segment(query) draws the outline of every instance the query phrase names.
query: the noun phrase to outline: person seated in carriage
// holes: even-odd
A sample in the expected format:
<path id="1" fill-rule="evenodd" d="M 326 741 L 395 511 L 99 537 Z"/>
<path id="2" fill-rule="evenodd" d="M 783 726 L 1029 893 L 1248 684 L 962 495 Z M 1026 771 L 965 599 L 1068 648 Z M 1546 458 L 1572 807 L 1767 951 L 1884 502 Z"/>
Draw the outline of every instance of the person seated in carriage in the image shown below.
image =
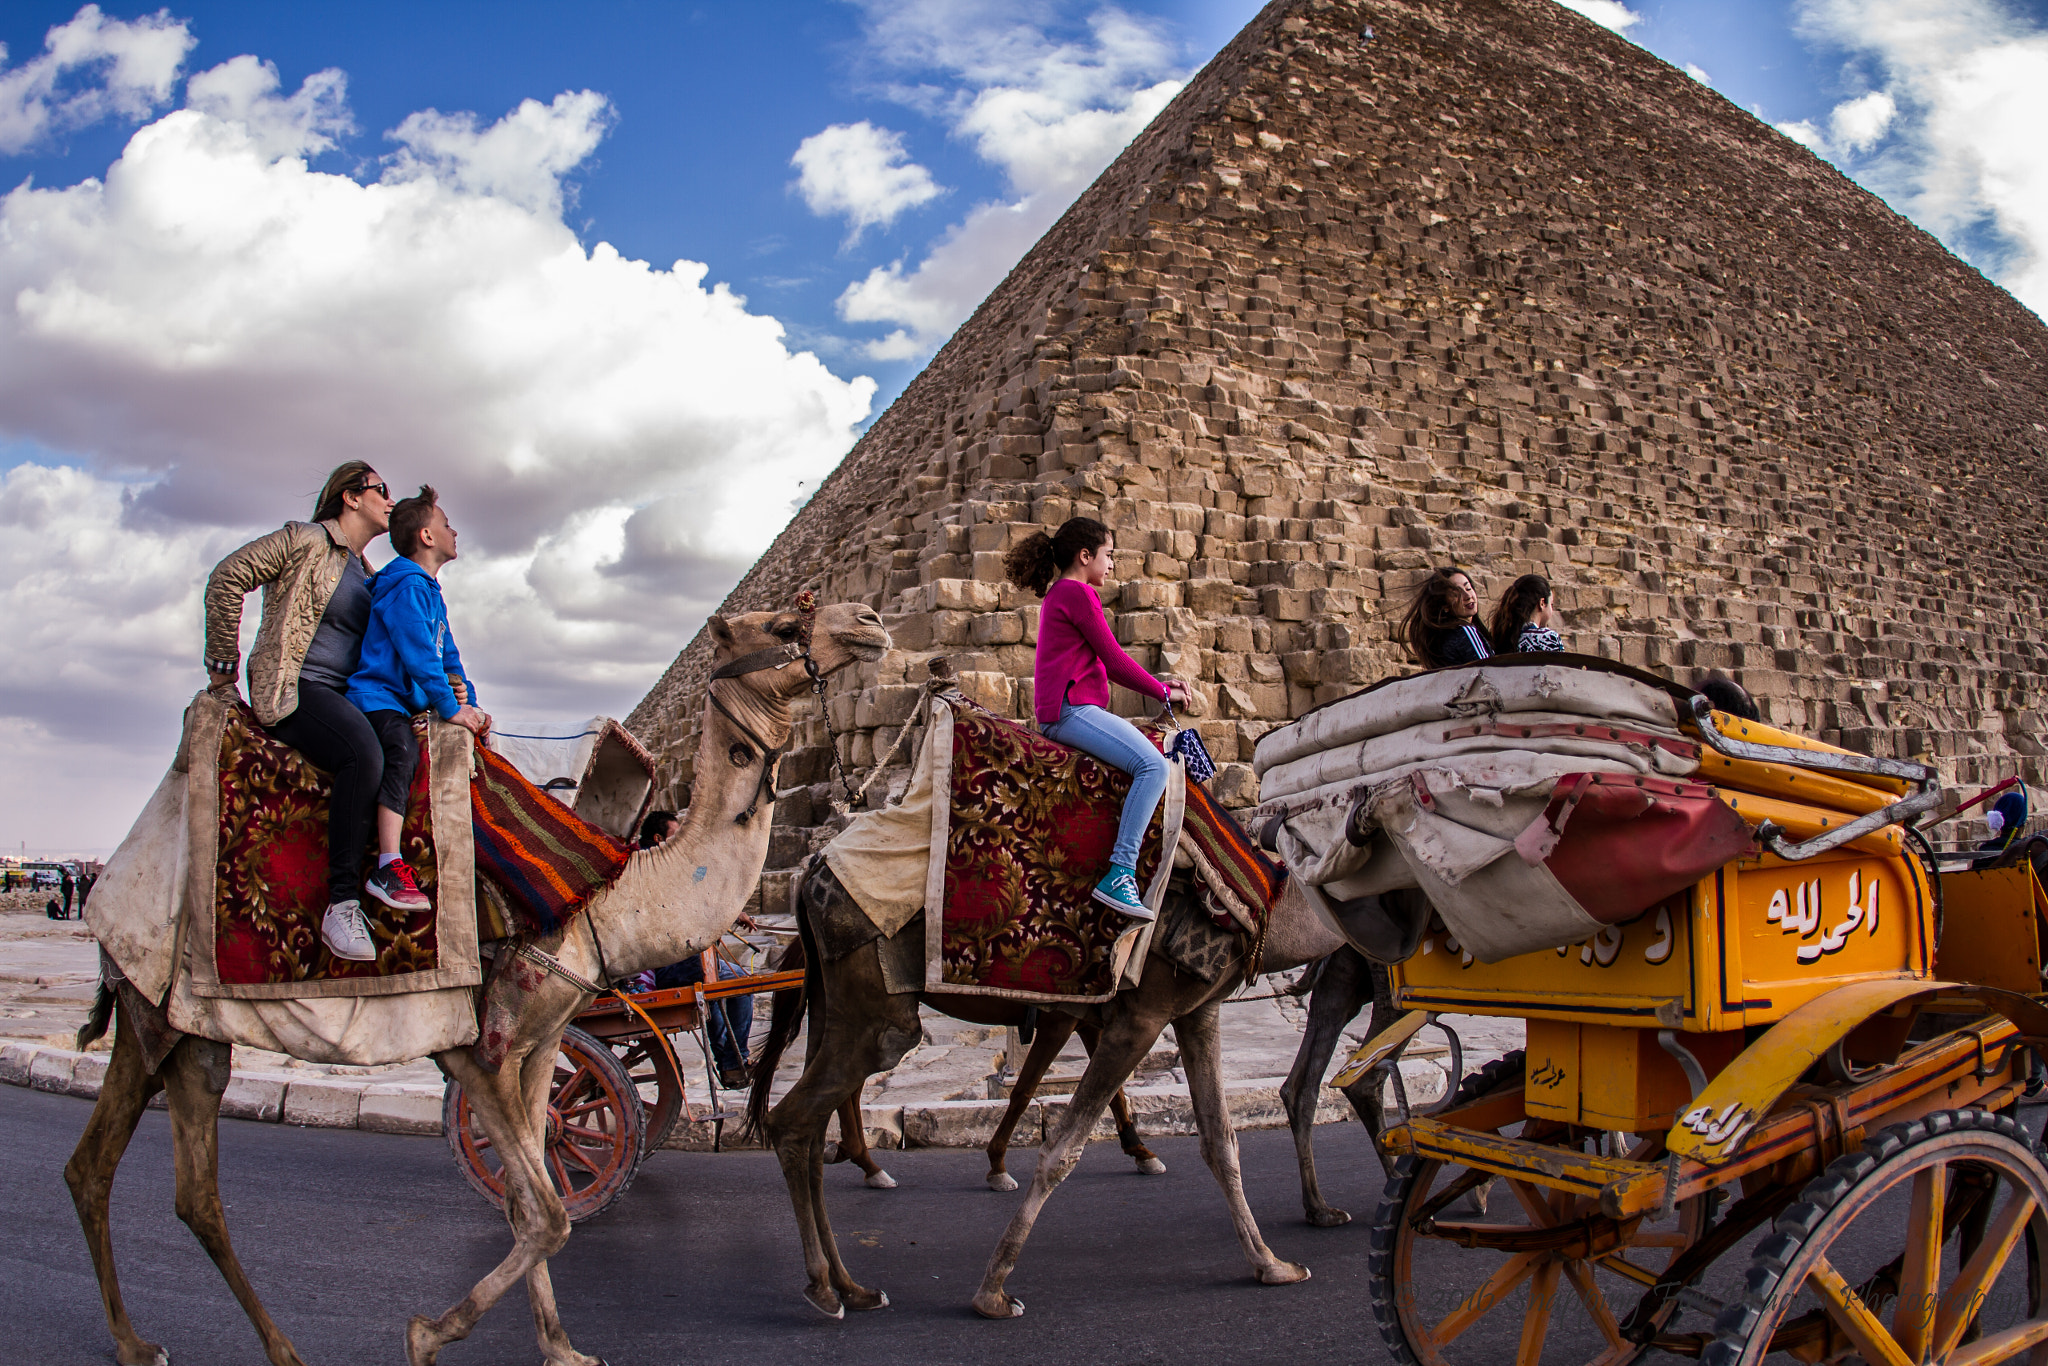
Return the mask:
<path id="1" fill-rule="evenodd" d="M 328 810 L 328 902 L 320 937 L 331 955 L 352 961 L 371 961 L 376 955 L 358 897 L 361 862 L 384 758 L 375 730 L 346 694 L 370 615 L 369 569 L 362 553 L 369 542 L 386 532 L 394 504 L 385 483 L 367 462 L 352 459 L 336 467 L 324 481 L 309 522 L 292 522 L 235 550 L 212 570 L 205 589 L 205 661 L 212 693 L 233 696 L 240 667 L 239 644 L 244 598 L 258 587 L 265 589 L 262 623 L 247 661 L 248 704 L 259 724 L 331 777 Z"/>
<path id="2" fill-rule="evenodd" d="M 1186 693 L 1182 685 L 1156 679 L 1117 644 L 1096 593 L 1114 561 L 1110 529 L 1097 519 L 1076 516 L 1050 534 L 1036 531 L 1008 550 L 1004 565 L 1010 582 L 1043 598 L 1034 671 L 1034 708 L 1040 731 L 1056 743 L 1085 752 L 1133 777 L 1122 810 L 1109 868 L 1093 890 L 1093 898 L 1133 920 L 1152 920 L 1155 913 L 1145 903 L 1135 875 L 1142 839 L 1167 786 L 1167 760 L 1131 722 L 1108 711 L 1110 681 L 1166 704 Z"/>
<path id="3" fill-rule="evenodd" d="M 1427 670 L 1479 662 L 1498 653 L 1493 639 L 1478 619 L 1480 598 L 1471 578 L 1463 569 L 1446 567 L 1434 569 L 1418 586 L 1398 629 L 1413 658 Z"/>
<path id="4" fill-rule="evenodd" d="M 1564 643 L 1554 627 L 1558 619 L 1550 582 L 1542 575 L 1526 574 L 1517 578 L 1503 595 L 1492 618 L 1490 638 L 1506 651 L 1520 653 L 1564 651 Z"/>
<path id="5" fill-rule="evenodd" d="M 465 727 L 480 739 L 489 732 L 490 718 L 475 707 L 475 695 L 450 630 L 437 574 L 457 556 L 457 537 L 431 486 L 422 485 L 418 494 L 391 507 L 389 533 L 399 556 L 379 570 L 370 587 L 371 601 L 357 669 L 348 682 L 348 698 L 364 714 L 379 740 L 384 767 L 376 796 L 377 867 L 363 885 L 366 892 L 396 910 L 422 910 L 429 906 L 401 852 L 402 829 L 419 752 L 410 717 L 430 708 L 443 719 Z"/>

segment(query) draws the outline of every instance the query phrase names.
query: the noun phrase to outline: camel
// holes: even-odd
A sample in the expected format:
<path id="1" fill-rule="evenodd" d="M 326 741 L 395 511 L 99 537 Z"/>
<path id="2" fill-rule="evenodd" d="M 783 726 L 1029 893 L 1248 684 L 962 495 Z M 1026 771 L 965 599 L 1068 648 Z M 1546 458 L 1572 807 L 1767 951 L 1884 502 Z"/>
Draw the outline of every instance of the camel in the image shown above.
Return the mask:
<path id="1" fill-rule="evenodd" d="M 1315 1163 L 1313 1132 L 1321 1082 L 1345 1028 L 1366 1006 L 1372 1009 L 1365 1035 L 1368 1039 L 1395 1016 L 1386 969 L 1347 944 L 1309 965 L 1302 979 L 1288 994 L 1308 996 L 1310 1019 L 1280 1095 L 1296 1147 L 1305 1217 L 1316 1227 L 1338 1227 L 1350 1221 L 1350 1213 L 1329 1204 L 1321 1194 Z M 1046 1071 L 1078 1028 L 1089 1054 L 1093 1054 L 1101 1029 L 1063 1012 L 1040 1012 L 1027 1056 L 1012 1088 L 1010 1103 L 984 1150 L 989 1161 L 988 1186 L 999 1193 L 1017 1190 L 1018 1184 L 1005 1168 L 1008 1146 Z M 827 1166 L 850 1160 L 863 1172 L 866 1186 L 892 1190 L 897 1183 L 874 1157 L 860 1121 L 862 1094 L 858 1089 L 839 1111 L 839 1139 L 826 1145 L 823 1160 Z M 1342 1089 L 1390 1176 L 1393 1165 L 1376 1138 L 1384 1127 L 1383 1072 L 1376 1071 Z M 1110 1101 L 1121 1148 L 1143 1174 L 1164 1174 L 1167 1166 L 1142 1143 L 1125 1091 L 1120 1087 Z M 777 965 L 777 971 L 799 970 L 805 963 L 801 939 L 793 943 Z"/>
<path id="2" fill-rule="evenodd" d="M 772 763 L 792 736 L 791 702 L 821 677 L 858 660 L 873 662 L 889 647 L 880 616 L 866 606 L 837 603 L 807 615 L 787 611 L 708 619 L 718 665 L 707 695 L 693 798 L 680 831 L 656 849 L 633 853 L 620 877 L 559 934 L 527 944 L 556 966 L 530 975 L 507 1058 L 496 1074 L 483 1070 L 466 1047 L 438 1052 L 435 1062 L 466 1089 L 474 1113 L 503 1159 L 513 1250 L 465 1298 L 437 1319 L 414 1317 L 406 1331 L 411 1366 L 432 1366 L 444 1345 L 461 1339 L 516 1281 L 525 1278 L 546 1366 L 599 1366 L 599 1359 L 575 1350 L 560 1323 L 546 1263 L 567 1241 L 571 1225 L 543 1167 L 546 1102 L 562 1030 L 593 998 L 591 987 L 695 954 L 729 930 L 756 885 L 766 857 L 773 811 Z M 232 1250 L 217 1186 L 218 1111 L 229 1077 L 229 1044 L 180 1035 L 153 1074 L 144 1065 L 141 1039 L 174 1036 L 162 1011 L 124 982 L 102 993 L 80 1045 L 104 1031 L 110 1009 L 120 1012 L 113 1054 L 94 1112 L 64 1172 L 89 1245 L 121 1366 L 165 1366 L 168 1354 L 136 1333 L 123 1307 L 113 1261 L 107 1202 L 116 1168 L 146 1104 L 159 1089 L 167 1094 L 174 1139 L 177 1211 L 211 1255 L 261 1338 L 272 1366 L 300 1366 L 301 1358 L 264 1308 Z"/>
<path id="3" fill-rule="evenodd" d="M 822 860 L 810 869 L 799 892 L 799 928 L 807 957 L 805 1000 L 811 1022 L 805 1067 L 796 1085 L 770 1109 L 773 1068 L 797 1031 L 799 1011 L 778 999 L 749 1100 L 749 1123 L 776 1153 L 791 1195 L 809 1279 L 803 1297 L 827 1317 L 887 1306 L 888 1296 L 855 1282 L 840 1258 L 824 1204 L 822 1179 L 826 1121 L 876 1072 L 891 1068 L 921 1039 L 920 1004 L 973 1023 L 1014 1024 L 1022 1021 L 1022 1004 L 996 998 L 920 991 L 891 994 L 886 987 L 879 939 L 822 963 L 812 926 L 827 917 L 863 915 Z M 1236 1141 L 1223 1091 L 1219 1042 L 1219 1003 L 1243 983 L 1243 962 L 1208 984 L 1152 954 L 1144 963 L 1139 983 L 1090 1013 L 1102 1036 L 1061 1119 L 1045 1139 L 1028 1193 L 991 1258 L 972 1306 L 986 1318 L 1015 1318 L 1025 1306 L 1003 1289 L 1046 1198 L 1072 1169 L 1103 1110 L 1170 1022 L 1174 1026 L 1202 1140 L 1203 1155 L 1224 1192 L 1242 1248 L 1259 1282 L 1279 1286 L 1309 1279 L 1308 1268 L 1282 1260 L 1264 1243 L 1244 1197 Z M 1273 906 L 1263 949 L 1266 971 L 1297 967 L 1331 953 L 1343 941 L 1316 916 L 1290 880 Z M 1169 890 L 1161 917 L 1192 912 L 1187 894 Z M 923 938 L 921 914 L 895 936 Z"/>

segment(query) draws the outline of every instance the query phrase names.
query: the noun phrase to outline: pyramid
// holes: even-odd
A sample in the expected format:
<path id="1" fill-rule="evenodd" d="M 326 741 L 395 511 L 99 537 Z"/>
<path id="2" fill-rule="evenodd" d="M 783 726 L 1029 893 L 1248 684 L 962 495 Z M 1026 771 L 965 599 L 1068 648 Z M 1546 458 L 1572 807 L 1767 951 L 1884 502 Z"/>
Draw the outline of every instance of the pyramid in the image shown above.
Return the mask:
<path id="1" fill-rule="evenodd" d="M 948 656 L 970 695 L 1008 715 L 1029 717 L 1036 599 L 1003 582 L 1001 552 L 1026 532 L 1089 513 L 1115 528 L 1114 625 L 1141 664 L 1195 682 L 1225 801 L 1256 800 L 1248 764 L 1257 736 L 1317 704 L 1410 666 L 1393 636 L 1408 591 L 1430 564 L 1466 566 L 1489 603 L 1523 571 L 1552 579 L 1567 646 L 1685 679 L 1718 667 L 1750 688 L 1771 721 L 1870 753 L 1933 755 L 1953 782 L 2043 776 L 2041 531 L 2048 488 L 2048 330 L 2013 298 L 1812 154 L 1657 58 L 1547 0 L 1282 0 L 1263 11 L 1107 169 L 882 415 L 730 596 L 727 611 L 784 606 L 805 586 L 881 609 L 900 647 L 878 664 L 842 673 L 784 765 L 771 868 L 791 865 L 827 834 L 828 722 L 850 767 L 864 767 L 895 738 L 933 655 Z M 709 651 L 700 633 L 628 719 L 656 755 L 670 801 L 686 796 Z"/>

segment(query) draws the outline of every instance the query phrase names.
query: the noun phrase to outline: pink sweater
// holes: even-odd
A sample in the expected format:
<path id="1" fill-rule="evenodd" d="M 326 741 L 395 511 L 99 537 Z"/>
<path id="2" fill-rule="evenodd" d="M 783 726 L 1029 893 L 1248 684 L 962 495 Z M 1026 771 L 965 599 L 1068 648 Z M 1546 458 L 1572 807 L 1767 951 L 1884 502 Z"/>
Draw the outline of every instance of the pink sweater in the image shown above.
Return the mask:
<path id="1" fill-rule="evenodd" d="M 1165 701 L 1168 688 L 1130 658 L 1116 642 L 1093 589 L 1077 579 L 1057 579 L 1044 596 L 1040 617 L 1035 664 L 1035 715 L 1042 724 L 1057 721 L 1063 701 L 1108 707 L 1110 679 L 1133 691 Z"/>

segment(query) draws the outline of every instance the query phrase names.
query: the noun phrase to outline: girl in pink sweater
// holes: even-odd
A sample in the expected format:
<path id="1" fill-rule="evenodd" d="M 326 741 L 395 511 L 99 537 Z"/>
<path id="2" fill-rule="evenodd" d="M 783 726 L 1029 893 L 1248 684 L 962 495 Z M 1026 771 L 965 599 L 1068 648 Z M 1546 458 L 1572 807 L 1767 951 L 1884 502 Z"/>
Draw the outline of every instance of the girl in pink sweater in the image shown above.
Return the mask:
<path id="1" fill-rule="evenodd" d="M 1177 683 L 1161 682 L 1136 663 L 1117 645 L 1096 594 L 1114 560 L 1109 528 L 1093 518 L 1068 519 L 1052 536 L 1037 531 L 1010 549 L 1004 563 L 1010 582 L 1043 596 L 1035 663 L 1035 713 L 1043 735 L 1129 773 L 1133 780 L 1124 803 L 1109 870 L 1094 889 L 1093 898 L 1136 920 L 1153 920 L 1154 912 L 1145 905 L 1136 877 L 1140 843 L 1167 784 L 1166 760 L 1131 722 L 1108 711 L 1110 680 L 1163 703 L 1186 691 Z"/>

